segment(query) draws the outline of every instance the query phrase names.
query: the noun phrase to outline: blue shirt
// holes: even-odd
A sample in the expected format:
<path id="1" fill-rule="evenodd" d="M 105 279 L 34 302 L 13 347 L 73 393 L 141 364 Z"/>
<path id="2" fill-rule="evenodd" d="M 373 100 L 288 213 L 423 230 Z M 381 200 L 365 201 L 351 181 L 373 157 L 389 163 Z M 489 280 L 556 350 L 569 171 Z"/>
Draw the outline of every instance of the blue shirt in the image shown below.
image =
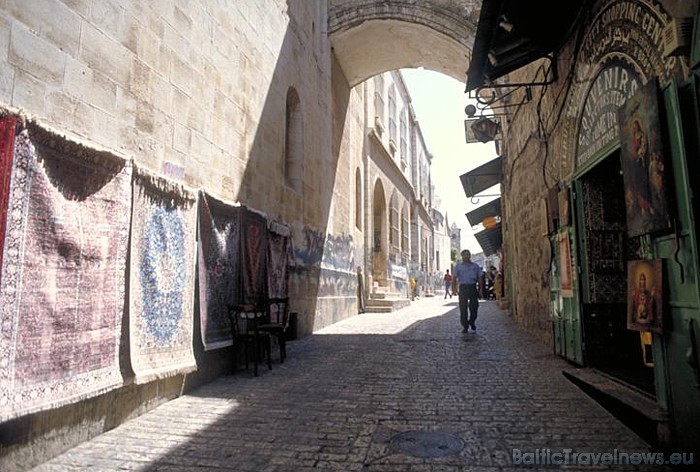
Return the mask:
<path id="1" fill-rule="evenodd" d="M 466 264 L 464 262 L 460 262 L 453 268 L 453 273 L 458 285 L 475 285 L 479 281 L 482 271 L 481 267 L 477 263 L 470 262 Z"/>

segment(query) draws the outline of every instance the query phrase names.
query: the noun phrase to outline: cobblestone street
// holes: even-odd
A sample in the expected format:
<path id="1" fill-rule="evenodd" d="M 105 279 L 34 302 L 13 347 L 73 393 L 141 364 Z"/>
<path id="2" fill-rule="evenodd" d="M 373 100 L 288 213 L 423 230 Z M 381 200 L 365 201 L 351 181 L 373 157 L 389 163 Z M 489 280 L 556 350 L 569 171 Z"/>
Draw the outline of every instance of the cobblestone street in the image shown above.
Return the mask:
<path id="1" fill-rule="evenodd" d="M 445 300 L 438 297 L 417 300 L 409 307 L 387 314 L 363 314 L 336 324 L 303 339 L 288 344 L 288 359 L 281 365 L 274 350 L 272 371 L 262 367 L 258 378 L 249 370 L 222 377 L 61 455 L 34 470 L 38 472 L 82 470 L 99 471 L 287 471 L 320 470 L 357 471 L 495 471 L 563 468 L 569 470 L 666 470 L 656 466 L 616 465 L 579 465 L 557 466 L 513 464 L 514 449 L 533 457 L 537 450 L 607 453 L 615 450 L 627 453 L 651 451 L 648 445 L 569 381 L 560 372 L 569 364 L 553 355 L 551 348 L 532 342 L 494 302 L 482 302 L 477 323 L 478 333 L 461 334 L 456 298 Z"/>

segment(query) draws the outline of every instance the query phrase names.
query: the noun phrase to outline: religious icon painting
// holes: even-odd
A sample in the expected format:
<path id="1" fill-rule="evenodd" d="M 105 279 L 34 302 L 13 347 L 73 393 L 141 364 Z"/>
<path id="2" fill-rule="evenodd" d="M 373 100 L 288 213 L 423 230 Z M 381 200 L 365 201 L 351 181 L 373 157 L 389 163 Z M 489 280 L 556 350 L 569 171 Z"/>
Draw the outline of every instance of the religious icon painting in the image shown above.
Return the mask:
<path id="1" fill-rule="evenodd" d="M 661 333 L 663 329 L 663 267 L 661 258 L 652 260 L 640 260 L 628 261 L 627 290 L 628 301 L 627 305 L 627 329 L 637 331 L 649 331 Z"/>
<path id="2" fill-rule="evenodd" d="M 660 121 L 658 83 L 656 78 L 649 81 L 618 110 L 618 121 L 620 133 L 621 157 L 621 166 L 623 174 L 628 237 L 633 237 L 671 229 L 671 222 L 667 192 L 667 166 L 665 161 L 662 128 Z"/>

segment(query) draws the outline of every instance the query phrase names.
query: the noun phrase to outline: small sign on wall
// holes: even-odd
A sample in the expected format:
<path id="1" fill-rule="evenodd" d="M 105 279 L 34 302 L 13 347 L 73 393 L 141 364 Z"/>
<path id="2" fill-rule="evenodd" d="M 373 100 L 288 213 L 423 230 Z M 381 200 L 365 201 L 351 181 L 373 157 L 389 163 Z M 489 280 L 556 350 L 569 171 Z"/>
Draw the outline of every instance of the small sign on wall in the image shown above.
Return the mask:
<path id="1" fill-rule="evenodd" d="M 557 234 L 558 251 L 559 255 L 560 277 L 560 295 L 564 298 L 573 298 L 573 277 L 572 264 L 570 250 L 570 244 L 568 231 L 565 230 Z"/>

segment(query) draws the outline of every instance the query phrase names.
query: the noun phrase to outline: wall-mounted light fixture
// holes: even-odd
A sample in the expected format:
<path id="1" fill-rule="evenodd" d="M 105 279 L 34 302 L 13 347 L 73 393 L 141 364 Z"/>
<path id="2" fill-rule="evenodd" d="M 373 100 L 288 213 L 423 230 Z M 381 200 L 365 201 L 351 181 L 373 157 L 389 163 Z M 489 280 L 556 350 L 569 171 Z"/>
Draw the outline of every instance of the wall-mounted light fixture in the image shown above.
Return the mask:
<path id="1" fill-rule="evenodd" d="M 505 15 L 502 15 L 499 20 L 498 24 L 502 29 L 508 33 L 510 33 L 514 30 L 514 26 L 513 23 L 508 20 Z"/>
<path id="2" fill-rule="evenodd" d="M 476 139 L 483 143 L 488 143 L 489 141 L 493 141 L 500 130 L 500 125 L 499 123 L 488 118 L 488 117 L 483 116 L 471 124 L 471 129 Z"/>
<path id="3" fill-rule="evenodd" d="M 489 52 L 487 55 L 489 62 L 494 67 L 498 65 L 498 59 L 495 53 L 493 52 Z"/>

